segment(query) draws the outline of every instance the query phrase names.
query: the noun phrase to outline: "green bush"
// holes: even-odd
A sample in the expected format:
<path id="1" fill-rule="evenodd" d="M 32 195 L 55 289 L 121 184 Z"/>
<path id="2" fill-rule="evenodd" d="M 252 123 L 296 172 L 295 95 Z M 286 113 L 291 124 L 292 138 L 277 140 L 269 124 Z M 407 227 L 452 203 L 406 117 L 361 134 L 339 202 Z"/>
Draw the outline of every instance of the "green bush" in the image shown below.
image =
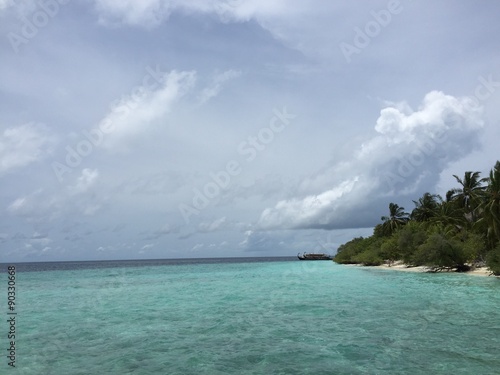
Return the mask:
<path id="1" fill-rule="evenodd" d="M 423 244 L 427 239 L 427 235 L 424 224 L 415 222 L 411 222 L 404 227 L 400 231 L 396 232 L 397 245 L 400 253 L 400 258 L 404 263 L 409 265 L 413 264 L 414 255 L 416 252 L 419 246 Z"/>
<path id="2" fill-rule="evenodd" d="M 340 246 L 333 260 L 337 263 L 342 264 L 349 264 L 358 263 L 354 259 L 354 257 L 363 251 L 366 248 L 367 240 L 369 240 L 362 237 L 358 237 Z"/>
<path id="3" fill-rule="evenodd" d="M 495 275 L 500 276 L 500 245 L 498 245 L 498 246 L 489 252 L 486 257 L 486 264 L 493 273 Z"/>
<path id="4" fill-rule="evenodd" d="M 334 259 L 335 263 L 346 264 L 357 264 L 361 263 L 365 265 L 379 265 L 383 263 L 384 259 L 381 254 L 381 247 L 385 239 L 373 237 L 364 238 L 360 237 L 354 239 L 339 247 L 338 251 Z"/>
<path id="5" fill-rule="evenodd" d="M 389 238 L 388 238 L 381 244 L 380 251 L 380 256 L 385 260 L 387 260 L 392 263 L 393 262 L 400 259 L 401 257 L 400 251 L 398 247 L 398 243 L 397 236 L 393 236 Z"/>
<path id="6" fill-rule="evenodd" d="M 378 249 L 372 248 L 370 248 L 357 255 L 353 258 L 356 263 L 360 263 L 366 266 L 378 266 L 384 263 L 384 261 L 377 250 Z"/>
<path id="7" fill-rule="evenodd" d="M 360 263 L 367 266 L 376 266 L 382 264 L 384 260 L 381 254 L 381 247 L 385 239 L 377 238 L 372 236 L 372 237 L 366 239 L 363 243 L 364 248 L 362 252 L 353 257 L 353 259 L 356 263 Z"/>
<path id="8" fill-rule="evenodd" d="M 467 233 L 466 237 L 463 241 L 463 247 L 464 255 L 468 262 L 474 263 L 479 261 L 483 261 L 485 256 L 487 247 L 486 240 L 485 236 L 476 233 Z"/>
<path id="9" fill-rule="evenodd" d="M 464 269 L 464 265 L 467 260 L 462 244 L 458 241 L 453 239 L 448 239 L 445 235 L 436 233 L 429 236 L 423 244 L 419 246 L 413 257 L 413 263 L 416 265 L 423 265 L 431 267 L 446 268 L 457 268 L 460 270 Z"/>

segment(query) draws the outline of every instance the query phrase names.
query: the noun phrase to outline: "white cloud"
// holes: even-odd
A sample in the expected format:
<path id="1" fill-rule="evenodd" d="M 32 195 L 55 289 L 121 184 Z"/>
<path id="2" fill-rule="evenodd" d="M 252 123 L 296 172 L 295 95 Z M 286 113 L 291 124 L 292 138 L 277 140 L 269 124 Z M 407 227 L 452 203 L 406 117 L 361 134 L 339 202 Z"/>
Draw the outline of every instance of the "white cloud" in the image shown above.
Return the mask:
<path id="1" fill-rule="evenodd" d="M 80 175 L 76 179 L 75 184 L 65 186 L 59 191 L 50 192 L 43 189 L 38 189 L 27 195 L 17 198 L 7 207 L 7 211 L 14 215 L 24 217 L 30 221 L 49 221 L 67 213 L 77 213 L 90 216 L 95 214 L 99 210 L 106 199 L 104 196 L 95 194 L 94 189 L 99 174 L 97 170 L 83 169 Z"/>
<path id="2" fill-rule="evenodd" d="M 338 228 L 360 226 L 374 220 L 366 217 L 368 212 L 376 220 L 382 213 L 373 210 L 386 204 L 388 198 L 392 200 L 432 190 L 437 185 L 440 173 L 451 163 L 465 156 L 478 147 L 480 130 L 484 124 L 481 117 L 482 108 L 475 106 L 470 98 L 457 98 L 434 91 L 427 94 L 418 110 L 413 112 L 408 105 L 401 104 L 382 109 L 375 126 L 376 135 L 360 146 L 349 161 L 339 163 L 321 175 L 305 181 L 301 187 L 303 191 L 319 184 L 315 180 L 319 179 L 322 185 L 331 185 L 323 192 L 278 202 L 274 207 L 265 209 L 262 213 L 259 222 L 260 228 Z"/>
<path id="3" fill-rule="evenodd" d="M 195 245 L 191 248 L 191 251 L 197 251 L 202 249 L 206 246 L 202 243 L 199 243 Z"/>
<path id="4" fill-rule="evenodd" d="M 168 18 L 172 12 L 177 11 L 187 14 L 194 13 L 216 14 L 223 22 L 236 21 L 247 21 L 252 18 L 264 15 L 274 15 L 279 14 L 291 7 L 283 0 L 268 1 L 230 0 L 193 0 L 189 1 L 181 0 L 143 0 L 139 2 L 134 0 L 95 0 L 96 8 L 102 24 L 109 25 L 120 23 L 128 25 L 150 28 L 155 27 Z"/>
<path id="5" fill-rule="evenodd" d="M 23 125 L 7 128 L 0 135 L 0 174 L 10 170 L 23 167 L 43 159 L 52 152 L 52 147 L 55 142 L 55 138 L 51 134 L 48 128 L 42 124 L 29 123 Z"/>
<path id="6" fill-rule="evenodd" d="M 293 246 L 289 243 L 285 245 L 283 238 L 287 238 L 287 241 L 294 236 L 289 233 L 279 233 L 279 234 L 263 231 L 253 230 L 249 230 L 244 232 L 244 239 L 239 243 L 239 247 L 243 249 L 244 252 L 263 252 L 276 251 L 285 248 L 289 251 Z M 293 240 L 289 242 L 293 243 Z"/>
<path id="7" fill-rule="evenodd" d="M 100 123 L 99 128 L 108 129 L 103 142 L 103 147 L 109 149 L 121 149 L 126 148 L 128 142 L 135 138 L 142 132 L 146 132 L 153 123 L 163 118 L 171 109 L 174 102 L 187 93 L 194 84 L 196 75 L 195 72 L 181 72 L 173 71 L 163 76 L 161 85 L 158 89 L 152 90 L 145 86 L 138 87 L 133 93 L 122 98 L 113 108 L 110 112 Z"/>
<path id="8" fill-rule="evenodd" d="M 226 222 L 226 218 L 225 216 L 210 222 L 204 222 L 199 224 L 199 230 L 202 232 L 213 232 L 222 228 L 227 224 Z"/>
<path id="9" fill-rule="evenodd" d="M 121 21 L 122 23 L 132 25 L 140 25 L 146 27 L 153 27 L 158 25 L 162 20 L 170 14 L 169 6 L 159 0 L 144 0 L 140 1 L 130 0 L 96 0 L 96 10 L 98 11 L 100 18 L 100 22 L 104 24 L 110 24 L 117 19 Z"/>
<path id="10" fill-rule="evenodd" d="M 12 5 L 13 5 L 13 1 L 11 0 L 0 0 L 0 10 L 6 9 L 7 8 Z"/>
<path id="11" fill-rule="evenodd" d="M 223 83 L 231 79 L 238 78 L 241 74 L 241 72 L 233 70 L 229 70 L 217 75 L 214 78 L 212 84 L 208 87 L 202 90 L 200 94 L 200 102 L 203 104 L 207 102 L 212 98 L 218 95 L 222 88 Z"/>
<path id="12" fill-rule="evenodd" d="M 99 174 L 97 169 L 93 170 L 88 168 L 83 169 L 81 175 L 77 179 L 76 185 L 69 187 L 71 195 L 80 194 L 87 192 L 95 183 L 97 179 Z"/>
<path id="13" fill-rule="evenodd" d="M 354 178 L 343 181 L 333 188 L 317 195 L 313 195 L 300 199 L 295 199 L 279 201 L 274 208 L 268 208 L 263 211 L 260 221 L 260 226 L 273 228 L 279 223 L 278 227 L 288 222 L 292 228 L 297 225 L 307 227 L 324 226 L 329 223 L 326 221 L 328 212 L 335 209 L 341 203 L 341 199 L 346 195 L 352 192 L 358 182 L 359 178 L 354 176 Z M 293 223 L 299 221 L 296 225 Z M 285 224 L 285 227 L 289 226 Z"/>

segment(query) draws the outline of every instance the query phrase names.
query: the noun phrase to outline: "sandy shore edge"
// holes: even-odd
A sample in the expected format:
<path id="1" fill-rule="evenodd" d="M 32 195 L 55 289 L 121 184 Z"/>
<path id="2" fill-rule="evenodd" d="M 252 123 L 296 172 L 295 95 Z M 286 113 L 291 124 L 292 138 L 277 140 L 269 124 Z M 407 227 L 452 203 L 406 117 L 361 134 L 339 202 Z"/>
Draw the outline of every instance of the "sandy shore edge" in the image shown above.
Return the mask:
<path id="1" fill-rule="evenodd" d="M 360 267 L 364 267 L 378 269 L 390 270 L 408 272 L 423 272 L 421 273 L 429 272 L 430 268 L 422 266 L 414 267 L 409 267 L 405 264 L 401 262 L 395 262 L 390 266 L 386 264 L 378 266 L 364 266 L 360 264 L 346 264 L 343 266 Z M 470 271 L 462 273 L 464 274 L 478 276 L 491 276 L 495 277 L 490 270 L 486 267 L 479 267 Z M 457 273 L 454 271 L 442 271 L 438 273 L 446 273 L 448 272 L 453 273 Z"/>

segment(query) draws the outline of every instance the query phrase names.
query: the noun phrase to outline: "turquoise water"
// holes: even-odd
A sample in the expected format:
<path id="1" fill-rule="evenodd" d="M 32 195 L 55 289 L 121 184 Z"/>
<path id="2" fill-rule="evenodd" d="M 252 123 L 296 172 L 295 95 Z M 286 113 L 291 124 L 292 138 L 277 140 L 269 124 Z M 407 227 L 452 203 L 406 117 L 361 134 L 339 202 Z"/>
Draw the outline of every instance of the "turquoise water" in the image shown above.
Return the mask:
<path id="1" fill-rule="evenodd" d="M 468 374 L 500 374 L 500 279 L 463 275 L 422 274 L 342 266 L 329 262 L 268 262 L 192 264 L 34 272 L 18 272 L 17 369 L 8 368 L 5 357 L 0 365 L 1 374 L 118 374 Z M 2 283 L 6 286 L 6 276 L 2 274 Z M 2 337 L 2 347 L 8 341 Z"/>

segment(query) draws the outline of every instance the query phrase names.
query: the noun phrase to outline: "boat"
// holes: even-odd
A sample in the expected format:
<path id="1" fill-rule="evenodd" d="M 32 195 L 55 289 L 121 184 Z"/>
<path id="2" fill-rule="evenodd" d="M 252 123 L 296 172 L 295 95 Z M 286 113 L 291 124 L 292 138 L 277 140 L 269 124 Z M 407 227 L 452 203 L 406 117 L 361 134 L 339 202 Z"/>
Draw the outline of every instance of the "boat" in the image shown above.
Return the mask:
<path id="1" fill-rule="evenodd" d="M 331 260 L 334 258 L 333 257 L 327 254 L 323 253 L 308 253 L 304 252 L 301 256 L 300 252 L 297 256 L 299 260 Z"/>

